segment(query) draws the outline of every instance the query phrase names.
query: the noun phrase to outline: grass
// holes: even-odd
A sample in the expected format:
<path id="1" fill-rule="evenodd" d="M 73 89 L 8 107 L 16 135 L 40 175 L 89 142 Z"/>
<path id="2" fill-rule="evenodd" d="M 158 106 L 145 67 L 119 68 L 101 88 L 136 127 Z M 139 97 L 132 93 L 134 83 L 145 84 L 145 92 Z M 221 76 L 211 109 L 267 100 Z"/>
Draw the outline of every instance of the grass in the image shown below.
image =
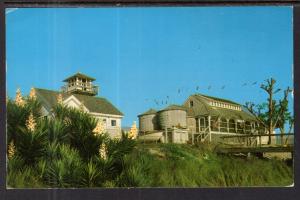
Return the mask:
<path id="1" fill-rule="evenodd" d="M 227 187 L 250 186 L 285 186 L 293 184 L 293 168 L 282 161 L 273 159 L 269 160 L 260 159 L 255 157 L 247 158 L 234 157 L 217 155 L 211 151 L 212 147 L 207 145 L 199 147 L 192 147 L 188 145 L 168 144 L 139 144 L 137 149 L 131 154 L 127 156 L 125 164 L 127 165 L 124 172 L 121 186 L 158 187 Z"/>
<path id="2" fill-rule="evenodd" d="M 213 146 L 207 145 L 196 146 L 173 144 L 138 144 L 131 153 L 125 155 L 122 165 L 122 170 L 116 178 L 109 178 L 108 174 L 102 174 L 96 161 L 86 162 L 82 160 L 77 160 L 74 158 L 79 158 L 78 152 L 71 149 L 67 146 L 60 147 L 58 156 L 60 158 L 49 164 L 45 161 L 41 161 L 35 166 L 30 166 L 24 167 L 24 161 L 20 157 L 16 157 L 11 160 L 8 167 L 15 170 L 9 170 L 8 179 L 9 187 L 18 188 L 68 187 L 174 187 L 224 187 L 257 186 L 287 186 L 293 184 L 293 168 L 284 161 L 273 159 L 261 159 L 254 157 L 249 158 L 243 157 L 223 156 L 212 153 Z M 54 156 L 49 152 L 49 157 Z"/>

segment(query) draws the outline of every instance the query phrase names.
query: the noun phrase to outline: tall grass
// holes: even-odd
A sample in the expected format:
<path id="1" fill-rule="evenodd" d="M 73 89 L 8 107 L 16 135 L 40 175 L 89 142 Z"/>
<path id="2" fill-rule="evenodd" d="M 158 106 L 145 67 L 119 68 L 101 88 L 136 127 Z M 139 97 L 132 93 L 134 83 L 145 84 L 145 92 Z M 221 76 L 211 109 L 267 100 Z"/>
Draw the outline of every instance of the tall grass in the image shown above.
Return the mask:
<path id="1" fill-rule="evenodd" d="M 286 165 L 283 161 L 277 160 L 264 160 L 254 157 L 250 159 L 216 155 L 211 151 L 211 147 L 205 147 L 199 148 L 186 145 L 164 144 L 156 145 L 156 153 L 150 150 L 154 147 L 145 148 L 141 147 L 136 151 L 126 158 L 126 163 L 128 167 L 124 173 L 125 178 L 122 179 L 123 186 L 161 187 L 228 187 L 251 186 L 286 186 L 293 183 L 293 172 L 292 167 Z M 158 151 L 165 156 L 159 155 Z"/>

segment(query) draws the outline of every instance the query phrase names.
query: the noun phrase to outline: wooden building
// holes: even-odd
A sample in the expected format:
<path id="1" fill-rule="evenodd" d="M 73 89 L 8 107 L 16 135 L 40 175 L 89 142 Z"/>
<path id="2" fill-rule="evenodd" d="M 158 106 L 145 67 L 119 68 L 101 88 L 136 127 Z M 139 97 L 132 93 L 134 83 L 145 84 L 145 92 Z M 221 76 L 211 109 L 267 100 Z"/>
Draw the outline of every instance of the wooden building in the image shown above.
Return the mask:
<path id="1" fill-rule="evenodd" d="M 141 131 L 140 136 L 145 140 L 146 137 L 150 138 L 151 134 L 156 135 L 156 139 L 160 136 L 159 140 L 163 142 L 171 141 L 167 136 L 171 130 L 175 136 L 174 129 L 179 133 L 176 135 L 182 139 L 174 139 L 174 135 L 171 136 L 173 142 L 180 143 L 190 141 L 190 142 L 201 141 L 217 142 L 221 136 L 230 135 L 265 133 L 265 128 L 257 121 L 256 117 L 249 112 L 241 105 L 235 102 L 229 100 L 198 94 L 190 95 L 182 106 L 176 105 L 172 105 L 160 111 L 151 111 L 151 120 L 144 121 L 145 116 L 149 117 L 149 111 L 140 115 L 139 116 Z M 186 137 L 186 130 L 188 134 L 188 140 Z M 152 128 L 148 130 L 147 127 L 151 127 Z M 158 124 L 156 125 L 150 123 L 152 123 Z"/>
<path id="2" fill-rule="evenodd" d="M 254 115 L 249 112 L 241 105 L 235 102 L 228 100 L 215 97 L 198 94 L 194 94 L 189 97 L 183 104 L 187 111 L 187 125 L 190 132 L 194 140 L 202 140 L 200 141 L 209 140 L 210 142 L 217 141 L 220 136 L 228 135 L 245 134 L 253 134 L 264 133 L 265 129 L 258 121 Z"/>
<path id="3" fill-rule="evenodd" d="M 41 102 L 42 106 L 42 112 L 44 116 L 52 116 L 51 110 L 58 102 L 58 97 L 61 96 L 62 103 L 70 107 L 78 108 L 82 109 L 87 112 L 91 115 L 100 120 L 101 120 L 105 130 L 109 133 L 110 137 L 115 138 L 121 136 L 121 122 L 123 115 L 113 104 L 103 97 L 98 97 L 98 86 L 94 85 L 93 82 L 95 79 L 81 73 L 77 73 L 63 81 L 67 83 L 63 86 L 61 91 L 56 91 L 38 88 L 34 88 L 36 92 L 37 99 Z"/>

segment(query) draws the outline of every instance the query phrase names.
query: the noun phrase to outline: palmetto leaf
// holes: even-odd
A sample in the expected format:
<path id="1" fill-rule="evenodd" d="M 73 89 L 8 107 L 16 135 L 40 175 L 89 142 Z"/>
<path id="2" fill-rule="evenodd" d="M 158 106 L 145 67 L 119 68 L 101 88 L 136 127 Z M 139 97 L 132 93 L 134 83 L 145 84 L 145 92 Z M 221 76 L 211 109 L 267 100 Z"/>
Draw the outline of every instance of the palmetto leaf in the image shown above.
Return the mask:
<path id="1" fill-rule="evenodd" d="M 36 161 L 44 155 L 46 149 L 47 143 L 47 138 L 46 131 L 42 129 L 38 129 L 33 132 L 30 131 L 25 128 L 21 127 L 19 130 L 17 137 L 16 144 L 17 152 L 24 160 L 26 164 L 30 165 L 35 164 Z"/>

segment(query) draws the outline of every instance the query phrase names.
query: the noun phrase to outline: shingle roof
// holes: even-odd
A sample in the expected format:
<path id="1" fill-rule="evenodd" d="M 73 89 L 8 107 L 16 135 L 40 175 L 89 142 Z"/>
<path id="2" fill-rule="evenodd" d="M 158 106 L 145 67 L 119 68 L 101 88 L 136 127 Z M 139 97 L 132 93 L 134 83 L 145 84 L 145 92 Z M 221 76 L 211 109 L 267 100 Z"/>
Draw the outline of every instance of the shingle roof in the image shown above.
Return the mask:
<path id="1" fill-rule="evenodd" d="M 96 80 L 96 79 L 86 75 L 79 72 L 69 77 L 64 80 L 63 81 L 63 82 L 67 82 L 69 79 L 77 77 L 82 78 L 84 78 L 92 81 Z"/>
<path id="2" fill-rule="evenodd" d="M 190 108 L 187 108 L 187 112 L 188 116 L 191 116 L 196 117 L 200 115 L 204 115 L 217 116 L 225 118 L 238 119 L 249 120 L 256 121 L 256 120 L 255 116 L 250 113 L 245 111 L 242 109 L 241 111 L 237 110 L 230 109 L 217 107 L 210 106 L 201 96 L 204 96 L 202 95 L 196 95 L 192 95 L 192 96 L 201 103 L 197 104 L 194 104 L 194 106 Z M 231 101 L 222 99 L 218 101 L 224 100 L 222 101 L 230 103 L 235 103 L 235 105 L 237 105 L 241 106 L 241 105 Z M 221 98 L 212 97 L 215 99 L 219 99 Z"/>
<path id="3" fill-rule="evenodd" d="M 149 115 L 158 113 L 157 112 L 156 110 L 151 108 L 152 109 L 150 109 L 147 111 L 137 116 Z"/>
<path id="4" fill-rule="evenodd" d="M 221 98 L 210 96 L 205 95 L 201 94 L 197 93 L 199 94 L 195 94 L 195 96 L 200 96 L 201 97 L 202 96 L 206 98 L 211 99 L 216 101 L 228 103 L 236 105 L 240 105 L 240 104 L 233 101 Z"/>
<path id="5" fill-rule="evenodd" d="M 63 99 L 65 99 L 72 95 L 78 99 L 90 112 L 102 113 L 105 114 L 118 115 L 122 115 L 123 117 L 123 113 L 119 111 L 116 107 L 109 102 L 109 101 L 102 97 L 97 97 L 84 95 L 76 94 L 62 93 Z M 57 102 L 57 97 L 59 94 L 59 92 L 45 89 L 35 88 L 37 97 L 45 106 L 50 109 L 50 108 L 54 107 Z"/>
<path id="6" fill-rule="evenodd" d="M 105 98 L 99 97 L 88 96 L 88 95 L 73 94 L 79 101 L 85 105 L 90 112 L 102 113 L 107 114 L 119 115 L 123 115 L 123 113 L 119 111 L 116 107 L 107 100 Z"/>

